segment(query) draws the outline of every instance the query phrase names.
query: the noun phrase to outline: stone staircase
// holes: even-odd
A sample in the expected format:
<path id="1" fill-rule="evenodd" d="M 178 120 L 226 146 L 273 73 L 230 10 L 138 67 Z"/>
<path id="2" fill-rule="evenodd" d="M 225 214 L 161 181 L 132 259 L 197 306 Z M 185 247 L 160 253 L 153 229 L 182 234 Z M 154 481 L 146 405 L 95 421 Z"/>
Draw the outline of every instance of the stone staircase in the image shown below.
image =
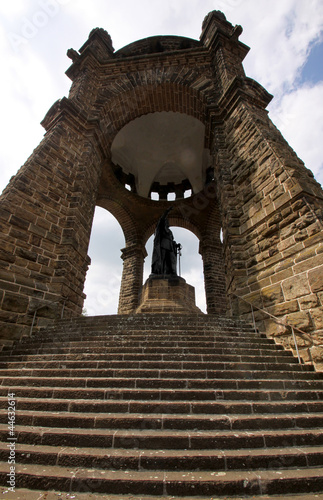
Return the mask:
<path id="1" fill-rule="evenodd" d="M 228 319 L 204 315 L 141 315 L 86 317 L 58 322 L 30 338 L 0 352 L 1 387 L 0 456 L 0 490 L 4 498 L 19 500 L 85 499 L 138 500 L 255 498 L 260 499 L 323 499 L 323 374 L 297 361 L 289 351 L 253 331 L 248 325 Z M 8 492 L 8 393 L 14 393 L 16 406 L 15 423 L 15 493 Z"/>

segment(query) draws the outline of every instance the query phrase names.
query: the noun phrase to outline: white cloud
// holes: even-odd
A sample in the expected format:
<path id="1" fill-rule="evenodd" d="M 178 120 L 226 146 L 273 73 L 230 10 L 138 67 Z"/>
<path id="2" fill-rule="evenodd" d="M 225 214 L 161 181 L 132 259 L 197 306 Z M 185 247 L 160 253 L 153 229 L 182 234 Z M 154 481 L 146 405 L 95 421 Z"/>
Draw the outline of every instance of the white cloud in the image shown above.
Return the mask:
<path id="1" fill-rule="evenodd" d="M 309 51 L 309 47 L 318 37 L 320 32 L 323 28 L 323 3 L 319 0 L 314 0 L 307 2 L 300 0 L 287 0 L 270 2 L 270 13 L 268 9 L 268 0 L 261 0 L 255 2 L 248 0 L 247 9 L 245 3 L 240 6 L 241 16 L 241 23 L 245 30 L 240 39 L 252 48 L 245 61 L 246 73 L 260 82 L 269 92 L 273 93 L 276 99 L 288 88 L 293 87 L 296 79 Z"/>
<path id="2" fill-rule="evenodd" d="M 270 114 L 274 122 L 286 139 L 295 150 L 297 145 L 297 154 L 313 172 L 317 180 L 323 185 L 323 165 L 322 148 L 323 126 L 323 81 L 318 84 L 310 86 L 305 85 L 285 95 L 273 106 Z"/>

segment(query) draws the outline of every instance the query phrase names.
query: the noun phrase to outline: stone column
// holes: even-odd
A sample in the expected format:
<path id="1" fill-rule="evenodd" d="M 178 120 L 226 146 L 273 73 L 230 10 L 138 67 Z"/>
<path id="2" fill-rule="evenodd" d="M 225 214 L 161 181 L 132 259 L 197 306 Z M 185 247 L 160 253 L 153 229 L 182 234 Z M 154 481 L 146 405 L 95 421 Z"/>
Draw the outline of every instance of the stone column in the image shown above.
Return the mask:
<path id="1" fill-rule="evenodd" d="M 122 254 L 121 257 L 123 260 L 123 269 L 120 293 L 118 313 L 121 314 L 129 314 L 135 311 L 139 304 L 139 295 L 143 282 L 143 272 L 144 260 L 147 254 L 145 247 L 140 244 L 131 244 L 131 245 L 121 250 Z"/>
<path id="2" fill-rule="evenodd" d="M 226 309 L 225 282 L 225 274 L 223 256 L 222 244 L 219 238 L 215 239 L 206 238 L 201 240 L 199 251 L 203 260 L 206 299 L 207 307 L 207 313 L 212 314 L 225 315 Z"/>

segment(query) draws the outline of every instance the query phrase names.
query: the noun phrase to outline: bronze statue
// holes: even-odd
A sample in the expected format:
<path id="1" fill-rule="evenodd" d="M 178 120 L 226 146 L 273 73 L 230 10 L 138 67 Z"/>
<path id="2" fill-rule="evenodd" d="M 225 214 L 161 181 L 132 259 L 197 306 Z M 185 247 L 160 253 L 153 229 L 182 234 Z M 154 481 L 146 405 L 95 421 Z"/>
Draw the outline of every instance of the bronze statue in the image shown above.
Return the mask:
<path id="1" fill-rule="evenodd" d="M 158 221 L 155 232 L 152 260 L 152 274 L 159 275 L 177 275 L 176 266 L 177 268 L 177 254 L 181 246 L 175 242 L 172 232 L 170 229 L 167 216 L 172 207 L 171 207 L 165 211 L 165 212 Z"/>

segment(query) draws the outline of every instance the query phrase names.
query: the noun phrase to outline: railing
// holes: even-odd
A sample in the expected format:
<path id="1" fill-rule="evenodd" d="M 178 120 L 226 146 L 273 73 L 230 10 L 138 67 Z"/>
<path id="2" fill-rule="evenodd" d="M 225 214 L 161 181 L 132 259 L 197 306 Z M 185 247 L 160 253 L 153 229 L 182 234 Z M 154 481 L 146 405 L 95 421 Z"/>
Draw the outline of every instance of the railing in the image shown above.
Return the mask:
<path id="1" fill-rule="evenodd" d="M 311 335 L 305 332 L 299 328 L 284 322 L 279 319 L 264 309 L 257 306 L 253 304 L 249 301 L 238 295 L 233 292 L 230 292 L 229 296 L 232 295 L 236 297 L 240 300 L 246 303 L 251 307 L 251 311 L 253 323 L 254 328 L 256 333 L 258 333 L 258 328 L 257 330 L 254 312 L 254 308 L 255 308 L 271 318 L 275 322 L 283 326 L 287 329 L 290 328 L 292 335 L 299 363 L 303 362 L 302 361 L 299 351 L 299 347 L 297 341 L 297 335 L 301 336 L 304 340 L 304 336 L 311 344 L 307 349 L 308 353 L 312 366 L 314 366 L 314 363 L 311 352 L 311 348 L 314 346 L 322 345 L 318 343 L 315 343 Z"/>
<path id="2" fill-rule="evenodd" d="M 38 310 L 43 308 L 47 306 L 50 306 L 57 303 L 61 303 L 62 301 L 62 308 L 60 316 L 61 319 L 63 319 L 64 311 L 67 300 L 67 297 L 64 297 L 60 299 L 55 301 L 43 303 L 34 309 L 34 312 L 31 326 L 29 334 L 29 337 L 33 336 L 32 335 L 33 330 Z"/>

